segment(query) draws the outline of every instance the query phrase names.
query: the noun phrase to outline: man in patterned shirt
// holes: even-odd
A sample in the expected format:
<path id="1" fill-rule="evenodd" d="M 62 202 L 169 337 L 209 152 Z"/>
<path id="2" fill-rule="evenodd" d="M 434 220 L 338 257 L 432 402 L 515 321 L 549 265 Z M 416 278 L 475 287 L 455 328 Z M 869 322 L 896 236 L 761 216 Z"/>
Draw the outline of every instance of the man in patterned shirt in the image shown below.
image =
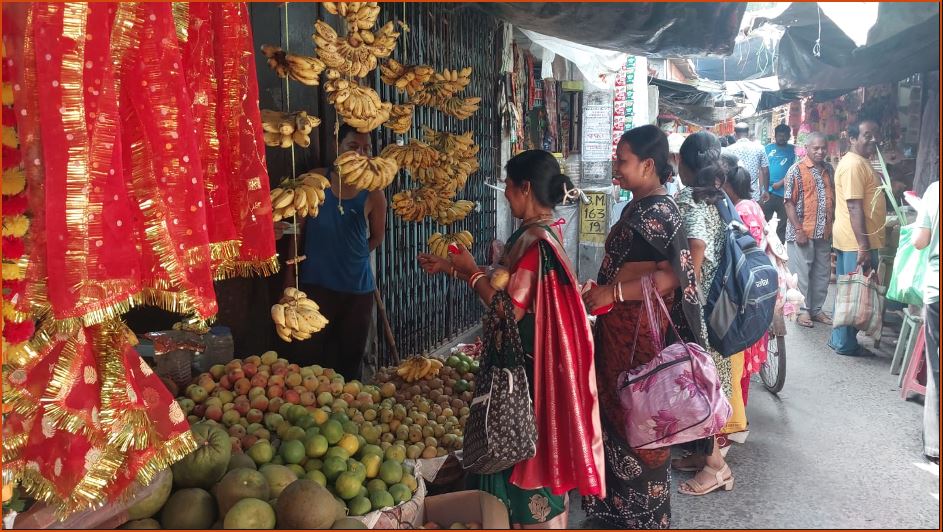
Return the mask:
<path id="1" fill-rule="evenodd" d="M 784 180 L 784 197 L 787 220 L 786 235 L 790 270 L 797 275 L 799 289 L 805 296 L 805 302 L 797 321 L 800 326 L 812 327 L 814 321 L 830 325 L 833 321 L 821 310 L 827 294 L 831 270 L 831 233 L 834 217 L 834 172 L 830 164 L 825 161 L 827 153 L 827 140 L 821 133 L 813 133 L 808 136 L 805 157 L 789 169 Z"/>
<path id="2" fill-rule="evenodd" d="M 723 153 L 729 153 L 737 157 L 741 166 L 745 168 L 751 177 L 753 195 L 752 199 L 763 206 L 769 198 L 769 162 L 764 146 L 749 139 L 749 126 L 744 123 L 735 124 L 736 142 L 723 149 Z"/>

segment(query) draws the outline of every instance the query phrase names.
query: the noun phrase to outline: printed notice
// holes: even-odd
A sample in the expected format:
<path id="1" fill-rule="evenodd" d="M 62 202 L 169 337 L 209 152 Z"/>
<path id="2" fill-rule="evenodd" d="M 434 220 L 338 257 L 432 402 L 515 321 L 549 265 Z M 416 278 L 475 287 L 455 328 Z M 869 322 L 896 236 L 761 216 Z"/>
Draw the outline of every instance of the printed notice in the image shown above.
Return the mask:
<path id="1" fill-rule="evenodd" d="M 580 243 L 604 244 L 608 227 L 608 201 L 607 194 L 602 192 L 588 192 L 586 194 L 589 200 L 589 204 L 583 203 L 580 204 Z"/>
<path id="2" fill-rule="evenodd" d="M 611 154 L 611 141 L 612 105 L 608 101 L 606 105 L 587 105 L 584 110 L 583 123 L 583 151 L 582 158 L 584 162 L 592 162 L 609 161 Z"/>

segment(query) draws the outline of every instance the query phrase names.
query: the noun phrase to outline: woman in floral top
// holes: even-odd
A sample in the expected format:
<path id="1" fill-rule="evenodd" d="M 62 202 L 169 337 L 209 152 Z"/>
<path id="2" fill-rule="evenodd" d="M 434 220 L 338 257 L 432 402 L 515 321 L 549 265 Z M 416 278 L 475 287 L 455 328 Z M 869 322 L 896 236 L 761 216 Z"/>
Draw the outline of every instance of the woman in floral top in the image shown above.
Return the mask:
<path id="1" fill-rule="evenodd" d="M 721 188 L 726 180 L 727 169 L 721 158 L 721 146 L 717 137 L 707 131 L 700 131 L 687 137 L 680 150 L 679 175 L 686 188 L 680 191 L 676 199 L 683 218 L 693 261 L 693 265 L 702 302 L 709 290 L 722 258 L 725 226 L 716 207 L 717 202 L 727 200 Z M 731 489 L 733 485 L 733 475 L 723 457 L 715 436 L 695 443 L 692 453 L 671 463 L 673 467 L 681 471 L 697 471 L 695 477 L 681 484 L 680 493 L 691 495 L 703 495 L 720 488 Z M 731 380 L 732 368 L 731 359 L 722 357 L 714 350 L 710 348 L 725 394 L 730 399 L 736 417 L 736 401 Z M 709 346 L 704 318 L 701 313 L 701 344 Z"/>

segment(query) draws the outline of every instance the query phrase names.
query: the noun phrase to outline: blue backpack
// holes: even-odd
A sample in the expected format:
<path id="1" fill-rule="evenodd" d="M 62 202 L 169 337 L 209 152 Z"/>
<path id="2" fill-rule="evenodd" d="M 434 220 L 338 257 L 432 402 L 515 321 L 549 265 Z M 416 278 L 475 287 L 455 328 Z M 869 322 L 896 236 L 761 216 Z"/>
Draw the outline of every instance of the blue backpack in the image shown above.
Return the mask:
<path id="1" fill-rule="evenodd" d="M 767 331 L 773 319 L 778 291 L 778 272 L 764 252 L 751 235 L 733 206 L 731 200 L 725 196 L 724 200 L 717 204 L 718 211 L 726 226 L 723 252 L 718 269 L 710 287 L 704 310 L 710 346 L 723 356 L 729 357 L 757 343 Z"/>

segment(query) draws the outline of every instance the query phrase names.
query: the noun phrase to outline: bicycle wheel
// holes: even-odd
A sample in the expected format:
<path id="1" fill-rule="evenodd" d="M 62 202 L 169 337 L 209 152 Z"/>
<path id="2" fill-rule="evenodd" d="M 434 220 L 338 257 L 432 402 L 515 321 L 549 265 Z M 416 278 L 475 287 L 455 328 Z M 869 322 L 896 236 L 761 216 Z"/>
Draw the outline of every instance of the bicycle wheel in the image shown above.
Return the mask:
<path id="1" fill-rule="evenodd" d="M 767 358 L 760 372 L 761 379 L 765 387 L 770 393 L 777 394 L 782 390 L 784 384 L 786 373 L 786 361 L 785 340 L 784 336 L 770 335 L 768 342 L 768 353 Z"/>

